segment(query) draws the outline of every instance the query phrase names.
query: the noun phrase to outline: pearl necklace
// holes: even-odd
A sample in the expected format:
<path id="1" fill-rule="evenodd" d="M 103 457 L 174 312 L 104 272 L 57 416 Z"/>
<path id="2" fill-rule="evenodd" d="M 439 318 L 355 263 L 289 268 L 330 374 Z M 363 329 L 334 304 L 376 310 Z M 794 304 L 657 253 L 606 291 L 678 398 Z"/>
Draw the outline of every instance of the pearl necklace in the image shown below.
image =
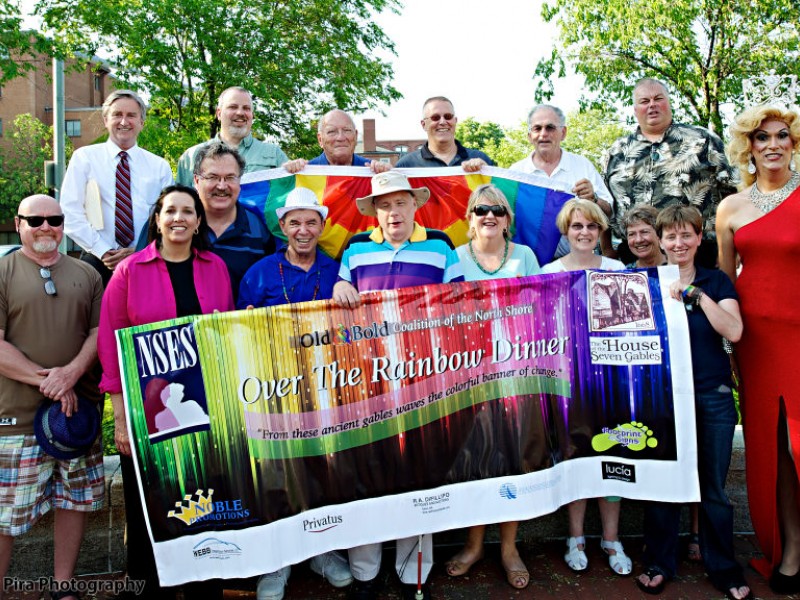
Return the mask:
<path id="1" fill-rule="evenodd" d="M 500 271 L 506 263 L 508 255 L 510 243 L 506 237 L 504 252 L 502 260 L 498 268 L 494 270 L 488 270 L 483 267 L 480 263 L 474 251 L 471 239 L 468 245 L 469 252 L 473 260 L 479 269 L 484 273 L 488 275 L 493 275 Z"/>
<path id="2" fill-rule="evenodd" d="M 794 171 L 791 177 L 783 187 L 771 193 L 764 193 L 758 190 L 757 183 L 754 183 L 750 190 L 750 197 L 752 204 L 764 214 L 768 213 L 782 203 L 800 184 L 800 173 Z"/>

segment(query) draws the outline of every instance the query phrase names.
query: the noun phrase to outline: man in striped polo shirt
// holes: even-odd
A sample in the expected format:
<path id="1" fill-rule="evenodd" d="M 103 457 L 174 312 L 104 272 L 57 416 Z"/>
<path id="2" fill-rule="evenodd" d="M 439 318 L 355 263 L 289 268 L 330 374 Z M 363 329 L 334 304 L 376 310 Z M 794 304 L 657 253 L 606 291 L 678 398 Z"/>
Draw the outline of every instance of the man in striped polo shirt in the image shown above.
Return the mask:
<path id="1" fill-rule="evenodd" d="M 437 230 L 425 229 L 414 221 L 416 210 L 426 202 L 431 194 L 428 188 L 412 188 L 406 176 L 395 170 L 375 175 L 372 179 L 372 194 L 356 200 L 359 211 L 365 215 L 377 217 L 379 226 L 371 232 L 359 234 L 353 237 L 344 253 L 339 273 L 339 280 L 334 287 L 333 298 L 339 305 L 353 307 L 360 305 L 359 292 L 394 289 L 422 285 L 464 281 L 462 269 L 452 243 L 446 234 Z M 378 576 L 381 562 L 382 544 L 378 543 L 349 549 L 351 571 L 355 579 L 348 597 L 353 600 L 373 600 L 379 592 Z M 411 537 L 396 541 L 396 570 L 404 585 L 403 598 L 414 598 L 417 574 L 415 562 L 418 537 Z M 423 564 L 422 579 L 426 580 L 432 566 L 432 538 L 430 534 L 423 536 Z M 376 453 L 391 455 L 391 451 L 382 446 L 394 442 L 386 439 L 375 448 Z M 409 446 L 414 445 L 415 431 L 407 432 L 406 441 Z M 423 588 L 425 600 L 431 597 L 426 584 Z"/>

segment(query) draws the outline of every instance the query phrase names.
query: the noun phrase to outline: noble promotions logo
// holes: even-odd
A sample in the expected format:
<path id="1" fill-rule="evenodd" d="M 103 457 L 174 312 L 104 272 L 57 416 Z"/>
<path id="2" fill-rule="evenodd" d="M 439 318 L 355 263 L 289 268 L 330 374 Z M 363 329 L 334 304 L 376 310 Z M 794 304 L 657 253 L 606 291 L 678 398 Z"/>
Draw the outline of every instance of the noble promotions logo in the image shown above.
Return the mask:
<path id="1" fill-rule="evenodd" d="M 244 507 L 241 499 L 212 501 L 214 490 L 209 488 L 207 495 L 202 490 L 198 490 L 194 495 L 185 495 L 183 500 L 175 503 L 176 509 L 168 511 L 168 517 L 179 519 L 188 526 L 213 521 L 223 521 L 228 522 L 249 520 L 250 516 L 250 510 Z"/>

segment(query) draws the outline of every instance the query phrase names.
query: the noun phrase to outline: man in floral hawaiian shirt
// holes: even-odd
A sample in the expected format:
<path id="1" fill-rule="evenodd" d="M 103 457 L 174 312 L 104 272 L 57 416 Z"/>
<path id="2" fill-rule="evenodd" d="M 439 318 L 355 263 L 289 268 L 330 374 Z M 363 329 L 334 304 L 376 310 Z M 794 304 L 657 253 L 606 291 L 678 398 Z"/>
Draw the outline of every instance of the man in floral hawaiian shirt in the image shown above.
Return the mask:
<path id="1" fill-rule="evenodd" d="M 646 78 L 638 82 L 633 93 L 635 115 L 639 125 L 635 132 L 616 140 L 603 159 L 604 180 L 614 198 L 613 221 L 617 235 L 619 219 L 633 204 L 646 203 L 660 209 L 673 204 L 693 205 L 701 211 L 704 221 L 704 238 L 712 242 L 704 244 L 709 260 L 716 255 L 713 241 L 716 207 L 722 199 L 736 191 L 737 175 L 726 159 L 722 142 L 718 136 L 704 128 L 674 122 L 666 85 L 657 80 Z M 625 246 L 619 250 L 624 253 Z"/>

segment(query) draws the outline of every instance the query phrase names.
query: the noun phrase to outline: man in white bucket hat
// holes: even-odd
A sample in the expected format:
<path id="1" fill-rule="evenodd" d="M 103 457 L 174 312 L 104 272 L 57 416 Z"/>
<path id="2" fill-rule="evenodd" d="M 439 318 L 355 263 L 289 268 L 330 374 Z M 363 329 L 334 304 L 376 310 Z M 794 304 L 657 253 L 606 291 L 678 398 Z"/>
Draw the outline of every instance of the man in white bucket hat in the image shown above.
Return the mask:
<path id="1" fill-rule="evenodd" d="M 377 218 L 378 227 L 370 232 L 354 235 L 344 253 L 338 280 L 334 288 L 333 298 L 339 305 L 354 307 L 360 304 L 359 292 L 464 281 L 461 266 L 450 238 L 442 231 L 424 228 L 414 221 L 415 212 L 427 202 L 431 192 L 426 188 L 412 188 L 406 176 L 396 171 L 389 171 L 372 176 L 372 194 L 356 200 L 360 213 Z M 376 543 L 349 549 L 350 565 L 354 579 L 349 596 L 352 600 L 371 600 L 377 597 L 380 586 L 378 576 L 381 562 L 382 544 Z M 426 581 L 433 563 L 431 534 L 396 540 L 396 570 L 403 584 L 403 598 L 414 598 L 417 580 L 416 560 L 418 544 L 422 547 L 422 582 Z M 425 448 L 416 439 L 420 433 L 420 429 L 405 432 L 409 444 L 407 458 L 398 458 L 392 447 L 395 442 L 392 438 L 374 444 L 375 454 L 389 460 L 414 460 L 412 446 Z M 430 598 L 429 588 L 425 584 L 422 589 L 426 600 Z"/>
<path id="2" fill-rule="evenodd" d="M 258 261 L 246 272 L 241 284 L 237 304 L 238 308 L 273 306 L 281 304 L 327 299 L 331 298 L 339 267 L 337 263 L 318 249 L 318 240 L 324 229 L 328 211 L 327 207 L 319 204 L 316 194 L 308 188 L 297 187 L 288 194 L 284 206 L 276 209 L 280 227 L 287 241 L 277 252 Z"/>

